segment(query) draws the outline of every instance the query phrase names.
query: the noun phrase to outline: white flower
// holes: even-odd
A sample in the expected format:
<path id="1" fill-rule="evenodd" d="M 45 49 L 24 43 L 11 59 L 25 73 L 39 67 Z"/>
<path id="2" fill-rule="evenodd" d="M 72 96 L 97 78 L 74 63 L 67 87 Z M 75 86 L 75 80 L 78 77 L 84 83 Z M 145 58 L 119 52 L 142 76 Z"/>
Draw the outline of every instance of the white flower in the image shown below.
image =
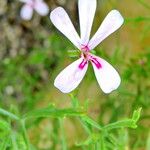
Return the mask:
<path id="1" fill-rule="evenodd" d="M 20 15 L 22 19 L 26 20 L 30 20 L 31 19 L 33 14 L 33 13 L 34 8 L 37 12 L 38 13 L 42 16 L 44 16 L 48 14 L 49 10 L 49 9 L 46 3 L 44 2 L 42 1 L 44 0 L 19 0 L 25 3 L 23 7 L 21 9 Z"/>
<path id="2" fill-rule="evenodd" d="M 116 89 L 117 89 L 120 84 L 121 80 L 119 75 L 117 71 L 107 62 L 103 59 L 92 54 L 89 51 L 93 49 L 107 37 L 112 33 L 118 29 L 123 23 L 124 20 L 120 13 L 116 10 L 112 10 L 106 17 L 101 25 L 98 30 L 93 37 L 89 40 L 90 36 L 91 29 L 93 22 L 94 17 L 96 8 L 96 0 L 79 0 L 78 3 L 80 25 L 81 39 L 78 35 L 69 17 L 66 12 L 63 8 L 59 7 L 53 10 L 50 15 L 50 18 L 53 23 L 57 28 L 59 30 L 80 50 L 81 50 L 81 58 L 80 58 L 71 64 L 62 71 L 56 78 L 54 84 L 58 89 L 64 93 L 68 93 L 75 89 L 80 83 L 83 78 L 84 77 L 88 67 L 89 62 L 91 63 L 94 69 L 95 75 L 100 87 L 105 93 L 109 93 Z"/>

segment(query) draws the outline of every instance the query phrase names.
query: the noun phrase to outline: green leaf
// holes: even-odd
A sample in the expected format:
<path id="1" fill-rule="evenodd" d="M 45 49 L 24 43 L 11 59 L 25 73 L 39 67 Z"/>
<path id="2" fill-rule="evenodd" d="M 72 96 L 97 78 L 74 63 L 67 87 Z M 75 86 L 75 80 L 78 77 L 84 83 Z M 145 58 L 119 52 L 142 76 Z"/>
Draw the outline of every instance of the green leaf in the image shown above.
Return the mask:
<path id="1" fill-rule="evenodd" d="M 23 135 L 19 134 L 17 136 L 17 142 L 19 150 L 21 149 L 22 150 L 26 150 L 27 149 L 26 142 L 24 140 Z"/>
<path id="2" fill-rule="evenodd" d="M 119 128 L 123 128 L 127 127 L 132 128 L 137 128 L 137 124 L 136 124 L 140 117 L 141 112 L 141 108 L 139 108 L 139 109 L 134 111 L 133 114 L 132 118 L 131 119 L 127 119 L 120 121 L 115 122 L 107 125 L 105 126 L 104 127 L 105 130 L 110 130 Z"/>
<path id="3" fill-rule="evenodd" d="M 113 146 L 116 146 L 117 144 L 117 140 L 115 136 L 111 134 L 109 134 L 107 138 L 108 138 L 109 143 L 113 144 Z"/>
<path id="4" fill-rule="evenodd" d="M 128 147 L 128 143 L 129 141 L 128 137 L 128 133 L 126 129 L 123 129 L 119 130 L 119 136 L 117 140 L 117 147 L 115 148 L 118 148 L 120 150 L 124 150 L 125 147 Z"/>
<path id="5" fill-rule="evenodd" d="M 19 120 L 20 118 L 12 113 L 9 112 L 1 108 L 0 109 L 0 115 L 3 115 L 8 117 L 14 120 Z"/>
<path id="6" fill-rule="evenodd" d="M 0 144 L 0 150 L 6 150 L 7 148 L 7 146 L 9 142 L 9 138 L 7 137 L 3 137 L 3 140 Z"/>
<path id="7" fill-rule="evenodd" d="M 0 150 L 6 150 L 7 145 L 8 145 L 10 133 L 11 133 L 11 128 L 8 122 L 4 121 L 5 120 L 0 120 Z"/>
<path id="8" fill-rule="evenodd" d="M 102 136 L 104 135 L 101 135 L 100 140 L 100 144 L 101 150 L 106 150 L 106 146 L 104 137 Z"/>
<path id="9" fill-rule="evenodd" d="M 136 122 L 139 120 L 142 108 L 138 108 L 140 109 L 134 111 L 133 114 L 132 119 Z"/>
<path id="10" fill-rule="evenodd" d="M 5 122 L 7 121 L 1 120 L 0 121 L 0 130 L 9 131 L 10 131 L 10 127 L 9 123 Z"/>
<path id="11" fill-rule="evenodd" d="M 69 108 L 70 109 L 59 109 L 52 107 L 47 107 L 49 108 L 37 109 L 39 110 L 34 110 L 28 113 L 23 116 L 23 119 L 26 119 L 34 117 L 34 118 L 45 117 L 52 117 L 56 118 L 60 117 L 73 116 L 82 116 L 86 113 L 82 110 L 77 109 L 79 110 L 77 110 Z"/>
<path id="12" fill-rule="evenodd" d="M 104 127 L 105 130 L 110 130 L 114 129 L 127 127 L 132 128 L 136 128 L 137 126 L 134 121 L 130 119 L 125 119 L 127 120 L 118 121 L 114 123 L 109 124 L 105 126 Z"/>
<path id="13" fill-rule="evenodd" d="M 11 138 L 12 146 L 14 150 L 18 150 L 17 137 L 17 133 L 13 131 L 11 135 Z"/>
<path id="14" fill-rule="evenodd" d="M 72 105 L 74 108 L 78 108 L 79 106 L 79 100 L 77 99 L 78 98 L 73 95 L 73 94 L 69 94 L 71 98 Z"/>
<path id="15" fill-rule="evenodd" d="M 81 123 L 84 129 L 87 133 L 87 134 L 91 134 L 92 132 L 91 125 L 90 125 L 82 119 L 80 117 L 79 120 Z"/>
<path id="16" fill-rule="evenodd" d="M 22 120 L 20 121 L 22 133 L 24 140 L 25 144 L 26 142 L 27 150 L 30 150 L 30 144 L 29 139 L 27 133 L 27 131 L 25 125 L 25 120 Z"/>
<path id="17" fill-rule="evenodd" d="M 102 128 L 99 124 L 89 117 L 87 116 L 83 116 L 81 119 L 89 124 L 94 127 L 100 130 L 102 130 Z"/>
<path id="18" fill-rule="evenodd" d="M 75 145 L 78 146 L 84 146 L 88 145 L 92 143 L 92 139 L 93 138 L 89 137 L 84 141 L 79 143 L 77 141 Z"/>
<path id="19" fill-rule="evenodd" d="M 77 146 L 85 146 L 91 144 L 96 144 L 97 142 L 98 140 L 99 142 L 100 136 L 99 134 L 91 134 L 86 140 L 80 143 L 76 143 Z"/>

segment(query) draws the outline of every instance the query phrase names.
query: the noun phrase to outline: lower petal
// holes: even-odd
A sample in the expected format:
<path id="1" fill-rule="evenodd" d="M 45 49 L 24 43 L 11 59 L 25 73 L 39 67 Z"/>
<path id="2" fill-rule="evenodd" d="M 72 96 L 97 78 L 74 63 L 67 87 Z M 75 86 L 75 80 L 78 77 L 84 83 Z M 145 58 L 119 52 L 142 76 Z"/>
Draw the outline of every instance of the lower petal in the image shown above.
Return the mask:
<path id="1" fill-rule="evenodd" d="M 80 83 L 85 75 L 86 72 L 88 67 L 88 63 L 85 64 L 83 68 L 80 68 L 81 63 L 82 65 L 83 59 L 84 58 L 81 58 L 77 60 L 65 68 L 56 78 L 54 82 L 55 87 L 57 87 L 60 91 L 64 93 L 68 93 L 74 90 Z"/>
<path id="2" fill-rule="evenodd" d="M 99 69 L 96 64 L 91 61 L 92 62 L 92 66 L 93 66 L 96 78 L 101 88 L 104 93 L 109 93 L 118 88 L 121 82 L 121 81 L 120 77 L 118 73 L 112 66 L 113 65 L 111 65 L 103 59 L 99 57 L 94 56 L 94 57 L 101 65 L 101 66 Z"/>

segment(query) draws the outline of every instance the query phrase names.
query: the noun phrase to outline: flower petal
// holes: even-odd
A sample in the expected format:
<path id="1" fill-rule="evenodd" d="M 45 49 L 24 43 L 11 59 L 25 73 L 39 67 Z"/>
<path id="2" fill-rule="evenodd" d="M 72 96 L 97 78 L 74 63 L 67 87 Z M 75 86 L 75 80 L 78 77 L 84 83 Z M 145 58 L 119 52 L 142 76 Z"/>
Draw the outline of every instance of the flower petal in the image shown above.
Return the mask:
<path id="1" fill-rule="evenodd" d="M 108 93 L 112 92 L 112 91 L 117 89 L 119 86 L 121 81 L 120 77 L 118 73 L 112 66 L 113 65 L 111 65 L 103 59 L 99 57 L 94 56 L 101 65 L 100 69 L 99 67 L 98 69 L 95 64 L 92 61 L 92 65 L 94 69 L 95 75 L 99 84 L 101 88 L 104 93 Z"/>
<path id="2" fill-rule="evenodd" d="M 44 16 L 48 14 L 49 10 L 49 9 L 46 3 L 41 0 L 37 0 L 35 4 L 35 7 L 34 7 L 37 12 L 42 16 Z"/>
<path id="3" fill-rule="evenodd" d="M 101 25 L 98 30 L 92 38 L 89 43 L 89 48 L 92 49 L 93 49 L 101 42 L 107 37 L 118 29 L 123 24 L 124 20 L 120 13 L 118 13 L 120 12 L 116 10 L 112 10 L 106 17 Z"/>
<path id="4" fill-rule="evenodd" d="M 70 19 L 68 15 L 65 10 L 61 7 L 59 7 L 55 9 L 51 12 L 50 17 L 50 18 L 52 22 L 60 32 L 62 32 L 76 47 L 80 49 L 81 44 L 80 39 Z"/>
<path id="5" fill-rule="evenodd" d="M 86 45 L 89 41 L 91 29 L 93 22 L 94 17 L 96 8 L 96 0 L 79 0 L 78 6 L 79 12 L 80 25 L 81 39 L 82 44 Z"/>
<path id="6" fill-rule="evenodd" d="M 65 68 L 56 78 L 54 82 L 55 87 L 57 87 L 60 91 L 64 93 L 68 93 L 74 90 L 80 83 L 85 75 L 86 72 L 88 67 L 88 63 L 87 62 L 83 69 L 79 68 L 79 65 L 82 63 L 83 59 L 83 58 L 81 58 L 77 60 Z"/>
<path id="7" fill-rule="evenodd" d="M 20 15 L 22 19 L 26 20 L 30 20 L 32 18 L 33 12 L 33 8 L 26 4 L 21 8 L 21 10 Z"/>

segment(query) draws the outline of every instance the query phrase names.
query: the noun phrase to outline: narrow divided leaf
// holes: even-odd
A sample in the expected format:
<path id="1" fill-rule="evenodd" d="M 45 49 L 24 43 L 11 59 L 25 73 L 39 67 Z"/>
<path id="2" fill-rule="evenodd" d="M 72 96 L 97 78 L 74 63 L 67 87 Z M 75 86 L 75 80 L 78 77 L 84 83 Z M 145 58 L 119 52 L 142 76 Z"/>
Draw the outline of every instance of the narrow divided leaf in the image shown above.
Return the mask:
<path id="1" fill-rule="evenodd" d="M 135 123 L 139 120 L 142 108 L 138 108 L 140 109 L 134 111 L 133 113 L 132 120 L 136 121 L 135 122 Z"/>
<path id="2" fill-rule="evenodd" d="M 100 136 L 99 134 L 91 134 L 86 140 L 80 143 L 76 143 L 77 146 L 85 146 L 91 144 L 96 144 L 97 142 L 98 140 L 99 142 Z"/>
<path id="3" fill-rule="evenodd" d="M 5 122 L 7 121 L 1 120 L 0 121 L 0 130 L 4 130 L 6 133 L 6 131 L 10 131 L 10 127 L 9 123 Z"/>
<path id="4" fill-rule="evenodd" d="M 82 120 L 86 122 L 92 126 L 100 130 L 102 130 L 102 128 L 99 124 L 89 117 L 88 116 L 84 116 L 83 115 Z"/>
<path id="5" fill-rule="evenodd" d="M 105 130 L 110 130 L 114 129 L 127 127 L 132 128 L 137 128 L 137 121 L 139 120 L 141 112 L 141 108 L 139 108 L 139 109 L 134 111 L 133 114 L 132 118 L 131 119 L 127 119 L 120 121 L 115 122 L 107 125 L 105 126 L 104 127 Z"/>
<path id="6" fill-rule="evenodd" d="M 20 118 L 12 113 L 9 112 L 1 108 L 0 109 L 0 115 L 3 115 L 8 117 L 14 120 L 19 120 Z"/>
<path id="7" fill-rule="evenodd" d="M 54 108 L 50 107 L 51 108 L 47 107 L 49 108 L 37 109 L 39 110 L 34 110 L 24 115 L 23 118 L 26 119 L 34 117 L 34 118 L 45 117 L 53 117 L 55 118 L 69 116 L 82 116 L 86 113 L 82 110 L 77 109 L 79 110 L 77 110 L 69 108 L 70 109 L 59 109 L 52 107 Z"/>

